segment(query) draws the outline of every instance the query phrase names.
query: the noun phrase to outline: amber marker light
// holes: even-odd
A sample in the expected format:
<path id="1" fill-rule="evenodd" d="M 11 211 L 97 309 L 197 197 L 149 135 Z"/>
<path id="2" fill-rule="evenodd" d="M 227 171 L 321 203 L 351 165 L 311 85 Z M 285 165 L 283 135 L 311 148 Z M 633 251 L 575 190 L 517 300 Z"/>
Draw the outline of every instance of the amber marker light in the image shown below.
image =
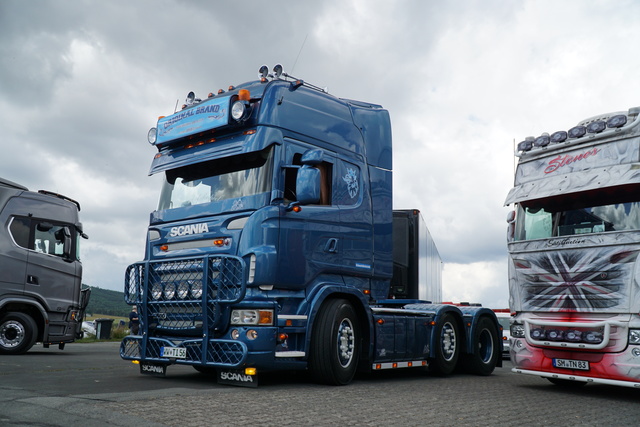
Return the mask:
<path id="1" fill-rule="evenodd" d="M 160 248 L 161 251 L 166 252 L 169 250 L 169 246 L 167 245 L 161 245 Z"/>
<path id="2" fill-rule="evenodd" d="M 375 367 L 376 370 L 378 370 L 382 368 L 381 364 L 376 364 Z"/>
<path id="3" fill-rule="evenodd" d="M 135 364 L 139 365 L 141 363 L 137 360 L 133 360 L 132 363 Z"/>
<path id="4" fill-rule="evenodd" d="M 292 210 L 297 213 L 302 211 L 302 207 L 298 205 L 294 205 L 296 206 L 293 206 Z"/>
<path id="5" fill-rule="evenodd" d="M 259 313 L 259 322 L 257 323 L 264 325 L 268 325 L 273 324 L 273 311 L 269 310 L 260 310 Z"/>
<path id="6" fill-rule="evenodd" d="M 257 369 L 254 367 L 247 367 L 249 368 L 245 368 L 245 375 L 255 376 L 257 373 Z"/>
<path id="7" fill-rule="evenodd" d="M 240 89 L 238 92 L 238 99 L 242 101 L 249 101 L 250 99 L 250 91 L 246 89 Z"/>
<path id="8" fill-rule="evenodd" d="M 280 333 L 278 336 L 278 340 L 279 342 L 283 342 L 288 339 L 288 334 L 284 333 Z"/>
<path id="9" fill-rule="evenodd" d="M 380 318 L 376 321 L 379 325 L 383 325 L 385 323 L 384 319 Z"/>
<path id="10" fill-rule="evenodd" d="M 223 239 L 215 239 L 213 242 L 214 246 L 219 246 L 217 247 L 224 246 L 225 242 L 225 240 Z"/>

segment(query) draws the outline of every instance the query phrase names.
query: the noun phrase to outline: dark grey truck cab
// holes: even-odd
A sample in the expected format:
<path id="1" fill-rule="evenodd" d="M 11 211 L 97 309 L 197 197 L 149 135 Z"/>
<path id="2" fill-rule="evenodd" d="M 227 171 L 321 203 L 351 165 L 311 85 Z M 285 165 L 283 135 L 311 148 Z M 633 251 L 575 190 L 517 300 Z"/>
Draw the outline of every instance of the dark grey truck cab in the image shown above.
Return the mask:
<path id="1" fill-rule="evenodd" d="M 81 333 L 82 321 L 90 293 L 90 289 L 82 290 L 82 267 L 79 256 L 79 242 L 81 237 L 86 238 L 79 220 L 80 203 L 61 195 L 45 191 L 32 192 L 22 185 L 0 178 L 0 354 L 19 354 L 27 352 L 36 342 L 40 342 L 46 347 L 56 343 L 62 350 L 66 343 L 73 342 Z"/>

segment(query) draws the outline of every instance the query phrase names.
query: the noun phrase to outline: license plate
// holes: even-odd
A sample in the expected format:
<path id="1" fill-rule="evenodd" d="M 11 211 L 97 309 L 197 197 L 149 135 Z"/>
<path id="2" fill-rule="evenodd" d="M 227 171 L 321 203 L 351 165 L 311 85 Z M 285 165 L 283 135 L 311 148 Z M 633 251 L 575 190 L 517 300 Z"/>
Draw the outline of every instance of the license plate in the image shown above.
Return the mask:
<path id="1" fill-rule="evenodd" d="M 186 348 L 182 347 L 161 347 L 161 357 L 169 358 L 184 359 L 186 358 Z"/>
<path id="2" fill-rule="evenodd" d="M 567 359 L 553 359 L 553 366 L 557 368 L 583 370 L 587 371 L 590 369 L 588 361 L 575 360 Z"/>

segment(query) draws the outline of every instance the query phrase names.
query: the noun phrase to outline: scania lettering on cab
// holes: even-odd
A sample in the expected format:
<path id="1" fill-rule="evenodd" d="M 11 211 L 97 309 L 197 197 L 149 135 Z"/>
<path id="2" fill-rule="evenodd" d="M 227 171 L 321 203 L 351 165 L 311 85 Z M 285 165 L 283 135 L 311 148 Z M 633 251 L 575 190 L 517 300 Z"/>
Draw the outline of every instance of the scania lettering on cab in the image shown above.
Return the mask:
<path id="1" fill-rule="evenodd" d="M 640 108 L 632 108 L 627 111 L 600 115 L 583 121 L 569 130 L 528 138 L 518 144 L 516 154 L 519 158 L 514 185 L 506 200 L 507 205 L 513 204 L 516 209 L 509 214 L 509 277 L 511 320 L 511 358 L 514 372 L 545 377 L 555 384 L 579 386 L 591 382 L 640 388 L 640 265 L 638 261 L 640 244 Z"/>
<path id="2" fill-rule="evenodd" d="M 258 372 L 273 370 L 307 370 L 321 383 L 340 385 L 350 383 L 356 371 L 417 367 L 449 375 L 460 364 L 476 374 L 489 375 L 501 360 L 501 339 L 495 315 L 487 308 L 431 303 L 441 299 L 441 259 L 418 210 L 392 211 L 392 151 L 389 113 L 379 105 L 338 98 L 317 87 L 284 73 L 279 65 L 272 72 L 262 66 L 259 79 L 211 94 L 202 101 L 191 92 L 181 111 L 160 119 L 147 135 L 157 151 L 149 174 L 165 174 L 158 209 L 151 213 L 144 261 L 130 265 L 125 274 L 125 300 L 140 307 L 141 334 L 123 339 L 120 357 L 140 363 L 141 373 L 162 372 L 171 364 L 192 365 L 197 371 L 217 373 L 219 382 L 256 386 Z"/>
<path id="3" fill-rule="evenodd" d="M 0 272 L 0 354 L 21 354 L 26 352 L 38 341 L 46 347 L 56 343 L 60 348 L 80 337 L 83 316 L 90 294 L 90 289 L 82 290 L 82 267 L 79 256 L 80 237 L 86 238 L 79 220 L 80 203 L 62 195 L 46 191 L 32 192 L 22 185 L 0 178 Z"/>

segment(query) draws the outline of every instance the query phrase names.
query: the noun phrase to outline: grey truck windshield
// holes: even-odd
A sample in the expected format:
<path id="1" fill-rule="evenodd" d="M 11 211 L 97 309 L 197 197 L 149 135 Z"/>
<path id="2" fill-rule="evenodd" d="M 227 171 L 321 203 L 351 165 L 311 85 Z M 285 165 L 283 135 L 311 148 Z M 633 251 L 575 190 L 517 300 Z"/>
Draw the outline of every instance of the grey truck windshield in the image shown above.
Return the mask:
<path id="1" fill-rule="evenodd" d="M 568 195 L 520 203 L 517 210 L 516 221 L 515 240 L 529 240 L 552 237 L 569 236 L 616 231 L 640 230 L 640 202 L 628 199 L 637 198 L 637 186 L 630 187 L 626 186 L 624 188 L 588 193 L 582 193 L 577 196 Z"/>
<path id="2" fill-rule="evenodd" d="M 159 210 L 163 210 L 202 204 L 249 196 L 266 192 L 271 190 L 272 166 L 272 148 L 259 151 L 200 163 L 168 171 L 163 186 L 159 203 Z"/>

